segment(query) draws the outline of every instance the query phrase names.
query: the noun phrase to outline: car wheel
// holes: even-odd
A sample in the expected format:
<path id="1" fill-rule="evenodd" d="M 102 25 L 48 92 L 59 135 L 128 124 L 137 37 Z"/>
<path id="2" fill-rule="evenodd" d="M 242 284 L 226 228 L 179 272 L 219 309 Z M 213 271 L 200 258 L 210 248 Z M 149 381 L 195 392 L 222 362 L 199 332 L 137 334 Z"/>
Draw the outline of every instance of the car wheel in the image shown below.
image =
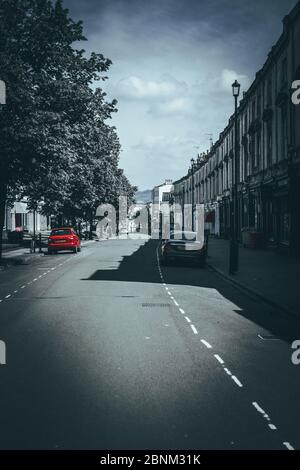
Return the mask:
<path id="1" fill-rule="evenodd" d="M 78 247 L 78 252 L 81 252 L 81 247 Z"/>
<path id="2" fill-rule="evenodd" d="M 48 249 L 48 255 L 52 255 L 53 253 L 53 251 Z"/>
<path id="3" fill-rule="evenodd" d="M 73 251 L 76 255 L 78 251 L 78 250 L 77 246 L 76 248 L 73 249 Z"/>

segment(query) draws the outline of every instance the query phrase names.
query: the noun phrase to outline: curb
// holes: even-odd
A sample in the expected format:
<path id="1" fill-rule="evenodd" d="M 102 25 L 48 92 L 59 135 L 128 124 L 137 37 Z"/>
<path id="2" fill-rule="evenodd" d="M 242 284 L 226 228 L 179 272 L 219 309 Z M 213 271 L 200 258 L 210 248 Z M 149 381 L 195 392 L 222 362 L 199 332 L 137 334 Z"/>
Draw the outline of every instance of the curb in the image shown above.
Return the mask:
<path id="1" fill-rule="evenodd" d="M 215 272 L 227 281 L 233 284 L 237 288 L 243 291 L 247 294 L 255 297 L 276 309 L 281 311 L 290 316 L 300 319 L 300 315 L 294 310 L 286 307 L 279 303 L 275 302 L 260 292 L 254 289 L 249 287 L 242 283 L 238 281 L 234 278 L 218 268 L 207 262 L 207 266 L 213 271 Z"/>

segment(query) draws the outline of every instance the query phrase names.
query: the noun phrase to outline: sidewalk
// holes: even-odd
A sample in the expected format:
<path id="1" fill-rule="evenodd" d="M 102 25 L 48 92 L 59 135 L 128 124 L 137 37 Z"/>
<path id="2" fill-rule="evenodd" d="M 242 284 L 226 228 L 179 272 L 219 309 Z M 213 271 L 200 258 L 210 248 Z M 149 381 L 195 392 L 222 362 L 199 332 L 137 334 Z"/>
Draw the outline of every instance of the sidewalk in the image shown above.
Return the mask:
<path id="1" fill-rule="evenodd" d="M 39 253 L 39 251 L 37 248 L 36 253 L 31 253 L 29 248 L 20 247 L 20 245 L 16 245 L 15 247 L 11 246 L 7 249 L 3 249 L 2 257 L 0 265 L 0 269 L 1 271 L 5 269 L 10 266 L 24 264 L 30 264 L 38 259 L 42 256 L 44 256 L 44 253 Z"/>
<path id="2" fill-rule="evenodd" d="M 208 248 L 208 256 L 207 263 L 209 266 L 234 283 L 254 294 L 276 307 L 291 314 L 300 316 L 300 263 L 299 259 L 292 259 L 286 256 L 277 254 L 268 250 L 257 250 L 240 247 L 240 266 L 239 273 L 233 276 L 228 274 L 229 258 L 229 240 L 210 238 Z"/>

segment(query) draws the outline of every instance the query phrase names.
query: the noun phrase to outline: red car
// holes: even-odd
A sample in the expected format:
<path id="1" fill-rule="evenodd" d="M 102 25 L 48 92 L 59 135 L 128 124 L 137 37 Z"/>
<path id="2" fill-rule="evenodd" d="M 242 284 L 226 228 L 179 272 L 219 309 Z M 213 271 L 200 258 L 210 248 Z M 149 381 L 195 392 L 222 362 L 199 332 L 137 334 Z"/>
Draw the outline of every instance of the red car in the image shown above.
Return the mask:
<path id="1" fill-rule="evenodd" d="M 80 239 L 73 228 L 67 227 L 65 228 L 55 228 L 51 230 L 51 233 L 48 239 L 48 254 L 52 254 L 59 251 L 66 250 L 71 250 L 75 253 L 81 251 L 81 243 Z"/>

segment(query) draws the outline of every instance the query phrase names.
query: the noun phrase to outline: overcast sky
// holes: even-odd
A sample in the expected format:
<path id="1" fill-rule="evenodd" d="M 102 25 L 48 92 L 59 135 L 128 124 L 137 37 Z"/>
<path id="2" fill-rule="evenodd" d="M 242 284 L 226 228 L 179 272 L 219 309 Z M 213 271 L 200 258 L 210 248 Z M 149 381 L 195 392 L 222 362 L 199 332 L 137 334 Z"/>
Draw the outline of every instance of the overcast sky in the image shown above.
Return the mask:
<path id="1" fill-rule="evenodd" d="M 256 72 L 263 64 L 271 47 L 282 32 L 282 19 L 296 3 L 295 0 L 195 0 L 65 0 L 65 5 L 69 8 L 71 17 L 83 20 L 85 36 L 89 40 L 81 45 L 88 51 L 100 52 L 113 61 L 105 87 L 109 96 L 118 99 L 118 113 L 114 116 L 113 123 L 117 128 L 122 147 L 120 164 L 132 183 L 138 185 L 140 190 L 151 188 L 168 178 L 177 179 L 185 174 L 191 158 L 209 147 L 209 134 L 213 134 L 214 141 L 226 125 L 233 108 L 231 85 L 236 78 L 241 82 L 243 91 L 248 88 Z"/>

